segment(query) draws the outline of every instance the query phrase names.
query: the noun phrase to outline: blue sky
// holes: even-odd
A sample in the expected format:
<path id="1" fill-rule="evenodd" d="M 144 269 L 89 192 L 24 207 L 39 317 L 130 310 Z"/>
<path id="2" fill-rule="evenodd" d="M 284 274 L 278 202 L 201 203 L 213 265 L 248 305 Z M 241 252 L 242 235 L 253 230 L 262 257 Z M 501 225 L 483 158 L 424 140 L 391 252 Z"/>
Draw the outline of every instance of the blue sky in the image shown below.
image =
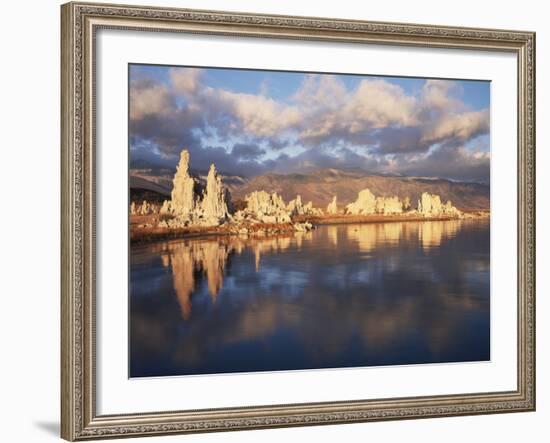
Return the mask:
<path id="1" fill-rule="evenodd" d="M 174 167 L 181 149 L 188 148 L 191 154 L 191 167 L 205 170 L 213 161 L 219 170 L 228 174 L 254 175 L 270 172 L 305 172 L 326 167 L 359 168 L 369 172 L 443 177 L 458 180 L 488 182 L 490 154 L 489 129 L 490 83 L 485 81 L 454 80 L 228 69 L 139 65 L 130 65 L 130 138 L 131 160 L 142 165 Z"/>

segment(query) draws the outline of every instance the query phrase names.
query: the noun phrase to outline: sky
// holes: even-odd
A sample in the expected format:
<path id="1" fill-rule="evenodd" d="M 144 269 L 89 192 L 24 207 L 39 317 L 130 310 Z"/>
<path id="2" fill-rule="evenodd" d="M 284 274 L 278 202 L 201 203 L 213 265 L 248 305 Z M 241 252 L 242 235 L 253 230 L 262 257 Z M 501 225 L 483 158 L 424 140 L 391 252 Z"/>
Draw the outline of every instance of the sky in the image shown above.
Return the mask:
<path id="1" fill-rule="evenodd" d="M 434 79 L 315 73 L 143 65 L 132 64 L 129 68 L 129 135 L 131 167 L 175 168 L 181 149 L 189 149 L 192 169 L 206 171 L 212 162 L 222 174 L 252 176 L 268 173 L 311 172 L 322 168 L 361 169 L 368 173 L 431 177 L 488 183 L 490 170 L 490 82 L 483 81 Z"/>

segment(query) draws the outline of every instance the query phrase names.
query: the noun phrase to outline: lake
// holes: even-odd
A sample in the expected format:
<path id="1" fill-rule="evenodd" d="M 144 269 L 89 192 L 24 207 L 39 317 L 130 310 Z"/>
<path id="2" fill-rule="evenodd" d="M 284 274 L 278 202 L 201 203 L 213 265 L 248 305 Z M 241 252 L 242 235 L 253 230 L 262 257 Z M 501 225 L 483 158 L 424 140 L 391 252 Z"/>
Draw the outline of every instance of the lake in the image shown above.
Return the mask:
<path id="1" fill-rule="evenodd" d="M 490 225 L 488 220 L 439 221 L 325 225 L 307 233 L 262 237 L 214 236 L 132 245 L 130 257 L 130 376 L 134 377 L 390 365 L 478 361 L 490 360 Z"/>

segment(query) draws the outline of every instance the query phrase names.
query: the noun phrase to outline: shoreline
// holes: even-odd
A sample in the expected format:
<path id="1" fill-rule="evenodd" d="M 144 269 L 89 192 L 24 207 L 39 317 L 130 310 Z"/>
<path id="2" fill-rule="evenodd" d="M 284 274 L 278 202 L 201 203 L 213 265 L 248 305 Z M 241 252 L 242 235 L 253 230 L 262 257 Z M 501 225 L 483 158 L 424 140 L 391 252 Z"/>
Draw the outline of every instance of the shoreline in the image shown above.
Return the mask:
<path id="1" fill-rule="evenodd" d="M 297 232 L 292 223 L 284 224 L 269 224 L 259 223 L 247 227 L 248 231 L 246 234 L 240 233 L 234 229 L 237 226 L 226 225 L 206 227 L 196 226 L 181 228 L 161 228 L 157 227 L 145 228 L 134 228 L 130 227 L 129 236 L 131 245 L 148 243 L 156 241 L 215 236 L 234 236 L 242 235 L 253 236 L 283 234 L 288 234 Z"/>
<path id="2" fill-rule="evenodd" d="M 362 216 L 354 215 L 295 216 L 291 223 L 274 224 L 260 223 L 243 225 L 229 224 L 208 227 L 202 226 L 192 226 L 181 228 L 138 227 L 144 220 L 153 220 L 159 216 L 130 216 L 129 241 L 131 245 L 143 244 L 157 241 L 214 236 L 227 236 L 236 235 L 259 236 L 296 233 L 293 223 L 301 223 L 308 222 L 314 226 L 349 224 L 368 224 L 377 223 L 410 222 L 489 219 L 491 213 L 487 210 L 462 211 L 470 216 L 463 218 L 445 216 L 433 217 L 426 217 L 415 214 L 409 215 L 366 215 Z M 241 228 L 246 228 L 246 233 L 238 232 Z"/>
<path id="3" fill-rule="evenodd" d="M 315 216 L 297 216 L 295 219 L 296 222 L 301 222 L 308 221 L 315 225 L 330 225 L 364 223 L 380 223 L 403 222 L 413 221 L 417 222 L 424 221 L 442 221 L 459 220 L 460 218 L 448 216 L 427 217 L 416 215 L 375 215 L 366 215 L 362 216 L 354 215 Z"/>

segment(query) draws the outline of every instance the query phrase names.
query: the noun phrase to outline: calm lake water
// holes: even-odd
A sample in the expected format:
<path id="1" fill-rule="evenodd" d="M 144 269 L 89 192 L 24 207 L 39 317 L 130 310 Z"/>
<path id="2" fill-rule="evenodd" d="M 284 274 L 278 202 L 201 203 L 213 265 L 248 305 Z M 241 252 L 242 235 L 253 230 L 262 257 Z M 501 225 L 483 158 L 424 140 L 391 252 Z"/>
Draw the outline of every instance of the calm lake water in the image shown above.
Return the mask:
<path id="1" fill-rule="evenodd" d="M 458 221 L 441 221 L 321 226 L 313 232 L 263 238 L 211 237 L 153 243 L 131 247 L 130 290 L 130 376 L 135 377 L 384 365 L 490 360 L 490 229 L 487 220 Z"/>

